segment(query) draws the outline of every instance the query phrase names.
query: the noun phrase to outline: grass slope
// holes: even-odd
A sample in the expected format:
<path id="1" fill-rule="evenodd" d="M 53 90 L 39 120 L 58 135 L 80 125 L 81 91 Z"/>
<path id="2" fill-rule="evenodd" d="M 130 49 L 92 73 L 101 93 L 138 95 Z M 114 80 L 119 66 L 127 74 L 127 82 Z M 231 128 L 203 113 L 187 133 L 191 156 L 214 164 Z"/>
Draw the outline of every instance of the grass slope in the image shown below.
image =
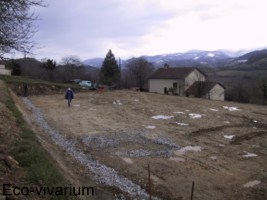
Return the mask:
<path id="1" fill-rule="evenodd" d="M 26 183 L 30 186 L 45 187 L 67 187 L 69 186 L 63 175 L 59 171 L 54 165 L 51 159 L 47 153 L 43 150 L 40 144 L 37 139 L 36 135 L 28 126 L 24 120 L 21 113 L 17 108 L 14 102 L 9 95 L 7 99 L 4 103 L 12 113 L 16 119 L 16 123 L 18 127 L 21 131 L 21 138 L 15 145 L 13 154 L 14 158 L 18 161 L 20 166 L 26 170 L 27 174 L 25 178 Z M 46 199 L 78 199 L 74 196 L 58 196 L 54 195 L 42 196 Z"/>

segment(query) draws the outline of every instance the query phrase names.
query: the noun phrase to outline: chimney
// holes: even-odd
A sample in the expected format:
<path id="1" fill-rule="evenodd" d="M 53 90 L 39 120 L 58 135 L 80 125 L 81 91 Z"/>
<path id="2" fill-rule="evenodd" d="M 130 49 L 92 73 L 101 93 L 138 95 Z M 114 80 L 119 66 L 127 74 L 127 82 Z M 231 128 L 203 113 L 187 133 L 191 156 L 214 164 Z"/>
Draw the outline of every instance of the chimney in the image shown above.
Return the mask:
<path id="1" fill-rule="evenodd" d="M 166 69 L 170 68 L 169 64 L 165 63 L 164 65 L 164 69 Z"/>

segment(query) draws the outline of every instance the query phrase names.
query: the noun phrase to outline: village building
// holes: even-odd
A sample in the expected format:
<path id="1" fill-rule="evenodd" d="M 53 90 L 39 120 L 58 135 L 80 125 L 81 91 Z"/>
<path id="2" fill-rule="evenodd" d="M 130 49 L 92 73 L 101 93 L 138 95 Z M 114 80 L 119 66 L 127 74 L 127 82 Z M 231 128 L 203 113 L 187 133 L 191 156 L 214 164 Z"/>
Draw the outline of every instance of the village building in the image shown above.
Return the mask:
<path id="1" fill-rule="evenodd" d="M 151 92 L 163 94 L 167 94 L 171 93 L 175 95 L 184 96 L 197 97 L 210 99 L 215 100 L 224 100 L 224 92 L 225 88 L 219 83 L 213 82 L 207 82 L 207 76 L 202 71 L 197 68 L 187 67 L 180 67 L 176 68 L 164 67 L 165 68 L 160 68 L 151 74 L 148 78 L 148 88 L 149 92 Z"/>
<path id="2" fill-rule="evenodd" d="M 11 75 L 11 70 L 7 69 L 5 69 L 5 65 L 0 63 L 0 75 Z"/>
<path id="3" fill-rule="evenodd" d="M 185 91 L 185 95 L 190 97 L 207 98 L 205 99 L 216 100 L 224 100 L 224 97 L 225 89 L 223 85 L 217 82 L 211 82 L 203 81 L 205 82 L 200 81 L 196 81 Z"/>

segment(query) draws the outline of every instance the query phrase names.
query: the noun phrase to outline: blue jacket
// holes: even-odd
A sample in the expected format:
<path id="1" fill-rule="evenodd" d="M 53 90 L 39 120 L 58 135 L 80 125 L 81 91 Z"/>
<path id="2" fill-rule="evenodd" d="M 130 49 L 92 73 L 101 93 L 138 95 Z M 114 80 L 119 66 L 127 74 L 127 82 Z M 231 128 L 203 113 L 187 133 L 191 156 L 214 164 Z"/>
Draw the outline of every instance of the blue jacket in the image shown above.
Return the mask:
<path id="1" fill-rule="evenodd" d="M 65 99 L 73 99 L 74 98 L 74 94 L 72 90 L 67 90 L 65 94 Z"/>

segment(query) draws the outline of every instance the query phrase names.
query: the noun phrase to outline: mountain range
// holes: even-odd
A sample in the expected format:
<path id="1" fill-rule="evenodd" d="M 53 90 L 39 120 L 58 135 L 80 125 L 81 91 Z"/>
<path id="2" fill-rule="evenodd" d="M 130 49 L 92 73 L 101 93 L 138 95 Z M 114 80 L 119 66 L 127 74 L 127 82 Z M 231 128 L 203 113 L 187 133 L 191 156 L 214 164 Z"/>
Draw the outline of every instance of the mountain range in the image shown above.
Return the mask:
<path id="1" fill-rule="evenodd" d="M 257 61 L 258 59 L 267 58 L 267 48 L 262 50 L 252 51 L 251 52 L 245 51 L 239 51 L 233 52 L 225 50 L 208 51 L 200 50 L 192 50 L 182 53 L 178 53 L 166 54 L 150 56 L 143 56 L 147 61 L 152 63 L 156 68 L 165 66 L 163 64 L 167 64 L 172 67 L 177 67 L 181 66 L 186 67 L 222 67 L 231 66 L 242 63 Z M 83 61 L 83 64 L 95 67 L 101 67 L 102 63 L 104 59 L 102 58 L 94 58 Z M 122 68 L 127 62 L 127 60 L 121 60 Z"/>

